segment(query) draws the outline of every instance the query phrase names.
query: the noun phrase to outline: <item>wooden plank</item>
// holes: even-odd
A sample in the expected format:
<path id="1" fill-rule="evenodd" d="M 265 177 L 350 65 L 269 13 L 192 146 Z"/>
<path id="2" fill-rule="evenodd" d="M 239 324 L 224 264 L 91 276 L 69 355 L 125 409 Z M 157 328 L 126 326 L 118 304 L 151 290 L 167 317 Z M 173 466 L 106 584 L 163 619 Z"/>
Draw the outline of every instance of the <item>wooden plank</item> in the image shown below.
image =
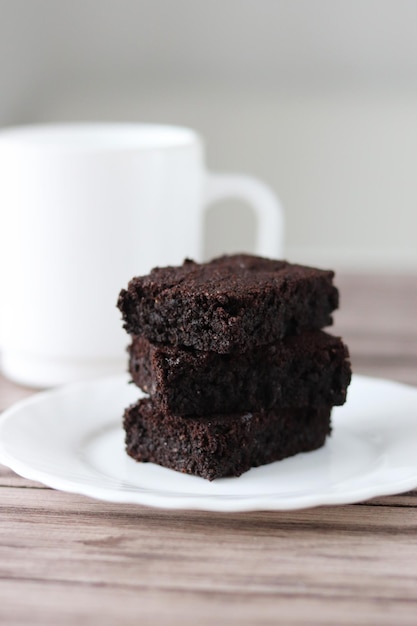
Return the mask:
<path id="1" fill-rule="evenodd" d="M 215 589 L 202 589 L 197 592 L 186 589 L 156 589 L 148 585 L 129 588 L 103 585 L 99 586 L 25 581 L 5 585 L 4 591 L 5 601 L 0 608 L 0 617 L 7 626 L 19 626 L 31 624 L 42 626 L 71 626 L 100 624 L 106 626 L 146 625 L 165 626 L 185 625 L 189 626 L 218 624 L 232 626 L 266 626 L 280 624 L 291 626 L 315 626 L 319 625 L 358 626 L 376 625 L 387 626 L 416 626 L 415 603 L 380 596 L 366 599 L 346 595 L 321 596 L 302 583 L 292 592 L 283 584 L 276 589 L 262 593 L 242 590 L 236 591 L 219 591 Z M 18 588 L 20 597 L 14 603 L 10 596 Z"/>
<path id="2" fill-rule="evenodd" d="M 293 626 L 337 625 L 342 626 L 372 625 L 391 626 L 415 626 L 416 615 L 414 602 L 382 596 L 366 599 L 343 595 L 321 596 L 301 583 L 293 593 L 284 585 L 266 593 L 222 591 L 202 589 L 196 592 L 185 589 L 167 590 L 155 589 L 148 585 L 131 588 L 71 584 L 24 581 L 7 583 L 4 588 L 5 601 L 0 608 L 0 620 L 8 626 L 19 626 L 31 624 L 42 626 L 69 626 L 102 624 L 106 626 L 138 624 L 161 626 L 219 624 L 233 626 L 245 625 L 258 626 L 282 624 Z M 18 588 L 19 598 L 14 602 L 10 596 Z"/>
<path id="3" fill-rule="evenodd" d="M 261 512 L 229 515 L 197 512 L 176 512 L 94 502 L 82 497 L 46 490 L 39 497 L 35 490 L 8 489 L 0 507 L 0 611 L 13 625 L 13 606 L 19 607 L 23 595 L 27 612 L 37 607 L 45 624 L 53 623 L 63 606 L 78 608 L 63 623 L 73 623 L 82 616 L 93 614 L 105 620 L 111 616 L 115 619 L 115 601 L 119 618 L 134 619 L 133 610 L 157 624 L 169 618 L 188 623 L 196 614 L 220 620 L 226 616 L 233 623 L 272 623 L 277 611 L 292 617 L 284 623 L 359 623 L 387 623 L 396 615 L 395 624 L 411 624 L 417 609 L 416 587 L 417 521 L 414 509 L 364 506 L 333 507 L 281 513 Z M 165 605 L 175 607 L 168 615 Z M 111 606 L 106 595 L 111 594 Z M 315 622 L 310 611 L 315 611 Z"/>

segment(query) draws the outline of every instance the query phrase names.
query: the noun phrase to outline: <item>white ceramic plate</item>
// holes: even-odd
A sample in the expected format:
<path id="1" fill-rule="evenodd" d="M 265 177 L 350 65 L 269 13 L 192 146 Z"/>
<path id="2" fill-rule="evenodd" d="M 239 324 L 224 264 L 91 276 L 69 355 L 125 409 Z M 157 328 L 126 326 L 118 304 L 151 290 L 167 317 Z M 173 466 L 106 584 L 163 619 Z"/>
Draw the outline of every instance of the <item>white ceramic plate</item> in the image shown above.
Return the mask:
<path id="1" fill-rule="evenodd" d="M 345 406 L 333 409 L 333 434 L 321 450 L 298 455 L 283 461 L 252 469 L 238 478 L 226 478 L 210 482 L 197 477 L 185 475 L 151 464 L 138 464 L 125 454 L 121 418 L 124 408 L 138 399 L 138 390 L 123 377 L 116 377 L 78 384 L 39 394 L 17 404 L 5 412 L 0 420 L 0 461 L 21 475 L 54 488 L 112 502 L 134 503 L 169 508 L 223 511 L 276 510 L 294 509 L 329 504 L 353 503 L 379 495 L 395 494 L 417 487 L 417 389 L 389 381 L 354 376 Z"/>

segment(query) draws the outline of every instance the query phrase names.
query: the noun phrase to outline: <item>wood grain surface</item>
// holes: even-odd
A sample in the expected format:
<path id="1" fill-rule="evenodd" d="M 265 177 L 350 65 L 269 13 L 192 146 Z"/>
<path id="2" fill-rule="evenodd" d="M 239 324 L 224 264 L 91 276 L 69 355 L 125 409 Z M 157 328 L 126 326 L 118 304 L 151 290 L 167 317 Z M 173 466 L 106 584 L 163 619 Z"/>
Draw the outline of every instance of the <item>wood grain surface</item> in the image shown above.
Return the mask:
<path id="1" fill-rule="evenodd" d="M 190 624 L 386 625 L 417 624 L 417 491 L 348 506 L 324 507 L 292 512 L 259 512 L 231 514 L 158 510 L 139 506 L 110 504 L 50 489 L 20 477 L 0 465 L 0 625 L 33 625 Z M 417 276 L 340 276 L 338 280 L 343 300 L 333 332 L 343 335 L 350 348 L 355 371 L 417 385 Z M 18 399 L 34 393 L 0 377 L 0 409 L 4 409 Z"/>

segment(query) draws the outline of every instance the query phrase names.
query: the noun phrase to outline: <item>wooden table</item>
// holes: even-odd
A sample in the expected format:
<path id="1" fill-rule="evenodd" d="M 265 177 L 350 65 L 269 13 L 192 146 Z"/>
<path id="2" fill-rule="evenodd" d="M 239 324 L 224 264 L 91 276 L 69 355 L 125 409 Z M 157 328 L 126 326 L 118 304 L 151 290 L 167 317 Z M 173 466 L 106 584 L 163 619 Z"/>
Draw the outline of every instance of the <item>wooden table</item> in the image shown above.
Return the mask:
<path id="1" fill-rule="evenodd" d="M 0 624 L 17 625 L 203 624 L 332 624 L 417 625 L 417 490 L 403 495 L 380 498 L 361 504 L 288 512 L 265 512 L 226 514 L 156 510 L 139 506 L 110 504 L 52 490 L 17 476 L 5 468 L 0 468 Z M 342 276 L 337 279 L 343 298 L 335 329 L 349 344 L 355 371 L 390 378 L 417 385 L 417 276 L 388 277 Z M 0 379 L 0 410 L 32 392 Z"/>

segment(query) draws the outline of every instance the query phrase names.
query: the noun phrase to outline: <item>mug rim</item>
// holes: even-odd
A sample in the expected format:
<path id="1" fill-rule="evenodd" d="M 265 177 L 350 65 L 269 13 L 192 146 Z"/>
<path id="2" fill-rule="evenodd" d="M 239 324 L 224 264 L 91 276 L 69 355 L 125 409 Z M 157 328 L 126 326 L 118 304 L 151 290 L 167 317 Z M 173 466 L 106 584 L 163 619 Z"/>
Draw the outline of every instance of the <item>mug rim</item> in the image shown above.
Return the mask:
<path id="1" fill-rule="evenodd" d="M 196 146 L 201 143 L 200 137 L 197 132 L 188 127 L 166 124 L 134 122 L 60 122 L 54 123 L 30 124 L 4 127 L 0 129 L 0 145 L 18 147 L 41 150 L 67 152 L 105 152 L 163 150 Z"/>

